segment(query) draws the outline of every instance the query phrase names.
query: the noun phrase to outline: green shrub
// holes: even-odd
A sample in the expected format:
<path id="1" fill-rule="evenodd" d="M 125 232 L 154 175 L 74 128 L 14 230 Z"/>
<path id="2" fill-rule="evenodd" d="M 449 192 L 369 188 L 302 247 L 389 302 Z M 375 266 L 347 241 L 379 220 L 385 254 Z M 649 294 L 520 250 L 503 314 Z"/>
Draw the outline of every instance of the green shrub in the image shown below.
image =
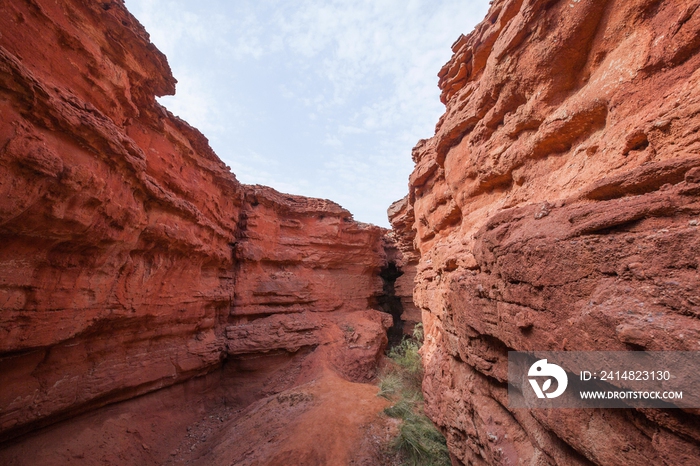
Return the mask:
<path id="1" fill-rule="evenodd" d="M 449 466 L 451 463 L 445 439 L 428 418 L 424 415 L 414 415 L 404 421 L 400 427 L 400 431 L 398 436 L 394 442 L 394 448 L 401 452 L 406 460 L 406 464 L 413 466 L 422 466 L 431 465 L 440 466 L 444 465 Z"/>
<path id="2" fill-rule="evenodd" d="M 401 378 L 398 374 L 394 373 L 388 373 L 380 377 L 379 384 L 379 390 L 378 395 L 387 399 L 390 400 L 401 390 L 402 386 L 402 382 Z"/>
<path id="3" fill-rule="evenodd" d="M 401 343 L 390 350 L 388 356 L 391 362 L 379 379 L 379 395 L 388 399 L 394 403 L 383 411 L 386 415 L 402 420 L 398 435 L 391 446 L 398 452 L 406 465 L 417 466 L 446 466 L 451 465 L 445 439 L 423 411 L 424 401 L 421 388 L 423 373 L 421 358 L 419 352 L 423 338 L 423 328 L 419 323 L 414 329 L 413 338 L 404 338 Z"/>
<path id="4" fill-rule="evenodd" d="M 419 351 L 421 344 L 417 341 L 412 339 L 404 338 L 399 345 L 392 348 L 389 353 L 389 357 L 399 366 L 410 375 L 420 375 L 422 378 L 422 363 Z"/>
<path id="5" fill-rule="evenodd" d="M 384 412 L 389 416 L 394 418 L 398 418 L 404 420 L 410 419 L 413 415 L 414 405 L 411 401 L 404 398 L 400 398 L 398 402 L 393 405 L 389 407 L 385 408 Z"/>

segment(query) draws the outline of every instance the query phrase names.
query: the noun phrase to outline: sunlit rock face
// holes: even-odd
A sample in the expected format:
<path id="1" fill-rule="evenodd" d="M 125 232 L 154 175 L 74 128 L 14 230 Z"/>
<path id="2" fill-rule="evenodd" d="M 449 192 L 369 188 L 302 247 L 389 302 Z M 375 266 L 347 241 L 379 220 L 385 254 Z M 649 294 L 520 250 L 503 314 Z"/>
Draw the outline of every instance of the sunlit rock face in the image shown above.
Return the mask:
<path id="1" fill-rule="evenodd" d="M 420 141 L 413 152 L 414 166 L 406 205 L 393 210 L 411 213 L 394 223 L 398 235 L 414 236 L 419 258 L 414 296 L 426 328 L 424 391 L 429 415 L 443 429 L 456 464 L 696 464 L 700 459 L 700 422 L 695 412 L 647 410 L 509 410 L 506 392 L 507 350 L 700 350 L 700 281 L 698 276 L 700 192 L 700 1 L 668 2 L 649 0 L 495 0 L 485 20 L 452 46 L 454 55 L 438 74 L 446 110 L 432 139 Z"/>
<path id="2" fill-rule="evenodd" d="M 256 185 L 244 187 L 244 208 L 233 253 L 235 258 L 235 291 L 226 322 L 227 353 L 232 356 L 281 350 L 295 352 L 302 348 L 320 347 L 331 367 L 349 380 L 361 382 L 371 380 L 376 374 L 375 369 L 387 341 L 386 331 L 392 324 L 391 315 L 375 310 L 376 297 L 382 293 L 382 280 L 379 274 L 386 261 L 384 237 L 387 231 L 377 226 L 355 222 L 349 212 L 331 201 L 281 194 L 270 188 Z"/>
<path id="3" fill-rule="evenodd" d="M 386 263 L 382 229 L 353 221 L 349 212 L 329 201 L 283 195 L 267 187 L 241 185 L 209 147 L 205 137 L 156 103 L 155 97 L 174 93 L 175 82 L 164 56 L 149 42 L 147 33 L 120 1 L 39 1 L 0 3 L 0 441 L 62 418 L 189 379 L 221 367 L 222 361 L 268 353 L 323 354 L 322 362 L 350 381 L 373 377 L 376 362 L 384 347 L 390 317 L 370 308 L 383 287 L 379 272 Z M 245 370 L 255 372 L 254 363 L 248 362 Z"/>

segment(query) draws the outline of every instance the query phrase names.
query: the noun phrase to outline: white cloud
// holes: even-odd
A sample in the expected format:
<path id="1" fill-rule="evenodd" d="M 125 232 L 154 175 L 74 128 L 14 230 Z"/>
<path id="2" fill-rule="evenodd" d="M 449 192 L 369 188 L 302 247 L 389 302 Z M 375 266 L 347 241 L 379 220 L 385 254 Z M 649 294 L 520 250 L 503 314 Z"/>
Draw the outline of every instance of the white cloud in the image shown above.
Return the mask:
<path id="1" fill-rule="evenodd" d="M 363 134 L 367 132 L 367 130 L 363 128 L 357 126 L 353 126 L 343 125 L 342 124 L 338 126 L 338 132 L 341 134 Z"/>
<path id="2" fill-rule="evenodd" d="M 342 146 L 342 142 L 337 136 L 331 135 L 326 135 L 325 139 L 323 141 L 324 144 L 328 146 L 336 147 L 340 147 Z"/>
<path id="3" fill-rule="evenodd" d="M 209 93 L 205 79 L 190 70 L 182 70 L 176 69 L 174 73 L 178 76 L 177 93 L 176 97 L 169 96 L 159 99 L 170 111 L 188 121 L 188 123 L 202 131 L 205 135 L 225 131 L 226 127 L 221 123 L 226 118 L 231 118 L 230 113 L 224 117 L 225 107 L 217 105 L 215 97 Z"/>

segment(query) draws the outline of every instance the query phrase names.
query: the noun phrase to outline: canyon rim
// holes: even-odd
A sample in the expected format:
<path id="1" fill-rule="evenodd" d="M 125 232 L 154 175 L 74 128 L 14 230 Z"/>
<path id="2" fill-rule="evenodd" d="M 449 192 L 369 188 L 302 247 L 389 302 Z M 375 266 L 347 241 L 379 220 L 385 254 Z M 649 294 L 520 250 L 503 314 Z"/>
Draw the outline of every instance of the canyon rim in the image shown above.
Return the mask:
<path id="1" fill-rule="evenodd" d="M 393 231 L 354 221 L 349 212 L 331 201 L 284 194 L 263 186 L 241 184 L 211 150 L 204 136 L 158 104 L 155 97 L 174 93 L 175 81 L 165 59 L 121 1 L 30 0 L 0 3 L 0 440 L 2 464 L 377 464 L 378 450 L 397 428 L 380 414 L 387 405 L 373 386 L 389 337 L 398 340 L 421 321 L 426 332 L 422 351 L 426 412 L 445 435 L 454 465 L 641 465 L 692 465 L 700 463 L 700 411 L 689 409 L 511 409 L 507 400 L 507 351 L 559 350 L 700 351 L 700 237 L 700 0 L 494 0 L 484 21 L 452 45 L 453 57 L 437 74 L 446 110 L 432 138 L 416 144 L 407 196 L 387 209 Z"/>

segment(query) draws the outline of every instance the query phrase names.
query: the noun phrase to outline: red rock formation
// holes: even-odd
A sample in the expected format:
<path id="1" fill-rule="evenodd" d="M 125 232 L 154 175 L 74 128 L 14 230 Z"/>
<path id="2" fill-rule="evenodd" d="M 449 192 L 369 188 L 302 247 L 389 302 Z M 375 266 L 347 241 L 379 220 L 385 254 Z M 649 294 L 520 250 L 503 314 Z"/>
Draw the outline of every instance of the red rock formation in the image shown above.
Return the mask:
<path id="1" fill-rule="evenodd" d="M 220 367 L 222 360 L 275 351 L 323 348 L 321 359 L 352 380 L 372 377 L 375 362 L 385 343 L 386 317 L 369 308 L 375 294 L 382 292 L 378 273 L 385 261 L 381 228 L 355 223 L 347 211 L 328 201 L 282 195 L 268 188 L 240 185 L 198 132 L 160 106 L 154 97 L 173 93 L 175 83 L 164 56 L 150 44 L 147 33 L 118 0 L 61 0 L 0 3 L 0 324 L 0 439 L 109 403 L 174 384 Z"/>
<path id="2" fill-rule="evenodd" d="M 395 221 L 403 236 L 414 234 L 420 258 L 414 299 L 422 310 L 427 335 L 423 353 L 427 373 L 424 385 L 428 413 L 444 431 L 457 464 L 697 464 L 700 459 L 700 430 L 696 412 L 647 410 L 508 410 L 505 379 L 507 350 L 700 350 L 700 282 L 698 278 L 700 194 L 700 1 L 664 2 L 653 0 L 495 0 L 485 20 L 453 45 L 454 55 L 438 74 L 446 112 L 437 124 L 435 137 L 416 145 L 407 207 L 395 210 L 412 211 L 416 221 Z"/>
<path id="3" fill-rule="evenodd" d="M 388 216 L 393 229 L 388 236 L 388 240 L 393 242 L 395 248 L 385 248 L 389 251 L 395 249 L 394 257 L 388 257 L 388 261 L 392 259 L 402 274 L 396 280 L 394 284 L 394 295 L 400 298 L 403 313 L 401 317 L 404 322 L 403 331 L 404 335 L 411 335 L 416 324 L 422 322 L 420 309 L 415 304 L 413 298 L 413 292 L 417 266 L 419 258 L 414 245 L 414 239 L 415 235 L 412 226 L 414 221 L 413 208 L 408 202 L 408 198 L 406 197 L 390 205 L 388 212 Z"/>
<path id="4" fill-rule="evenodd" d="M 234 355 L 282 349 L 293 352 L 300 348 L 327 344 L 333 346 L 329 353 L 330 363 L 349 379 L 361 381 L 373 378 L 376 364 L 387 341 L 386 330 L 391 324 L 391 316 L 371 309 L 374 297 L 382 293 L 382 281 L 378 274 L 386 259 L 382 240 L 385 230 L 378 227 L 353 221 L 348 211 L 329 201 L 281 194 L 265 186 L 246 186 L 243 213 L 235 249 L 235 293 L 226 329 L 228 354 Z"/>

